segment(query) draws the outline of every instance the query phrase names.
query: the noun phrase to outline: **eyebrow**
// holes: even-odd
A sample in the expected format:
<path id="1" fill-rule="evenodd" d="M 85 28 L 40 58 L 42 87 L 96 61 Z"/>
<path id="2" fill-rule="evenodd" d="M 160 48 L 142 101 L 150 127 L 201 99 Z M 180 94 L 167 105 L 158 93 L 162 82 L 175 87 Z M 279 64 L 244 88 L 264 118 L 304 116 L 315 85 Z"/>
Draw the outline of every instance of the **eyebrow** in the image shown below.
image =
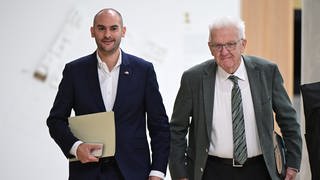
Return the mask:
<path id="1" fill-rule="evenodd" d="M 223 45 L 230 44 L 239 43 L 237 42 L 241 40 L 241 39 L 236 41 L 232 41 L 221 43 L 217 43 L 211 42 L 211 44 L 216 45 Z"/>
<path id="2" fill-rule="evenodd" d="M 95 26 L 100 27 L 106 27 L 104 25 L 98 24 Z"/>
<path id="3" fill-rule="evenodd" d="M 107 27 L 105 25 L 101 24 L 96 24 L 96 26 L 101 27 Z M 115 24 L 116 25 L 112 25 L 109 27 L 121 27 L 119 25 Z"/>
<path id="4" fill-rule="evenodd" d="M 117 28 L 121 26 L 118 25 L 113 25 L 109 27 L 113 28 Z"/>

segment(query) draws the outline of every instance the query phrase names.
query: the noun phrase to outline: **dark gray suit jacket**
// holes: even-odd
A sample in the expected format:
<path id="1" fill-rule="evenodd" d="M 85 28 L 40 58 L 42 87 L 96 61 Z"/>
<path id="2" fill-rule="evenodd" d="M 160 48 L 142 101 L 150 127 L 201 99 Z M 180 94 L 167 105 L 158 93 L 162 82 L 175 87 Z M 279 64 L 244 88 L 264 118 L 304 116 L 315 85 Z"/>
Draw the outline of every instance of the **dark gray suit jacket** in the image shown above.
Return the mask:
<path id="1" fill-rule="evenodd" d="M 169 165 L 172 179 L 176 179 L 180 177 L 187 177 L 191 180 L 201 180 L 208 154 L 209 144 L 212 128 L 212 118 L 214 97 L 215 81 L 217 66 L 215 60 L 209 60 L 184 72 L 181 81 L 181 85 L 177 95 L 170 124 L 171 134 L 171 151 Z M 286 157 L 288 166 L 298 169 L 300 168 L 302 143 L 299 124 L 296 117 L 296 113 L 285 90 L 282 77 L 276 65 L 266 60 L 257 57 L 249 56 L 243 56 L 244 61 L 247 72 L 250 85 L 260 143 L 262 150 L 264 159 L 269 173 L 273 180 L 279 179 L 276 168 L 273 145 L 274 115 L 283 135 L 288 150 Z M 188 137 L 186 138 L 189 129 Z"/>

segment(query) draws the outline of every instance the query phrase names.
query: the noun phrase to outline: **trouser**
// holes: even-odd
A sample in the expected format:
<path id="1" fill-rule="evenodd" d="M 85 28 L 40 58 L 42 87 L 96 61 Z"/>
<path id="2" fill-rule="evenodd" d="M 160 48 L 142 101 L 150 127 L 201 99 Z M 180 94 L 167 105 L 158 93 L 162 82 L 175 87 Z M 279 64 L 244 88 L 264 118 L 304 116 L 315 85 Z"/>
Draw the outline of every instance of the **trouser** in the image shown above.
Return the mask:
<path id="1" fill-rule="evenodd" d="M 267 180 L 271 180 L 271 178 L 269 174 L 262 155 L 251 158 L 248 158 L 248 159 L 242 167 L 239 167 L 239 165 L 234 165 L 234 162 L 230 159 L 226 159 L 218 157 L 212 156 L 208 156 L 208 157 L 202 180 L 211 180 L 215 179 L 220 180 L 247 180 L 252 179 Z"/>

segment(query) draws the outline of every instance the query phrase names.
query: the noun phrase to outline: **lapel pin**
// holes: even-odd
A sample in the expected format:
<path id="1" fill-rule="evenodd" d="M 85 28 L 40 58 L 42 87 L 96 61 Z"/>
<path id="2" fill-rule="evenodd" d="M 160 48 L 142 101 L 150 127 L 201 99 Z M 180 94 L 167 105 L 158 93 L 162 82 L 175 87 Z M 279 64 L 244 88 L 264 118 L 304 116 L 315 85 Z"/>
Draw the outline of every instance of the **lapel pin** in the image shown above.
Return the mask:
<path id="1" fill-rule="evenodd" d="M 129 71 L 125 71 L 124 73 L 125 75 L 129 75 Z"/>

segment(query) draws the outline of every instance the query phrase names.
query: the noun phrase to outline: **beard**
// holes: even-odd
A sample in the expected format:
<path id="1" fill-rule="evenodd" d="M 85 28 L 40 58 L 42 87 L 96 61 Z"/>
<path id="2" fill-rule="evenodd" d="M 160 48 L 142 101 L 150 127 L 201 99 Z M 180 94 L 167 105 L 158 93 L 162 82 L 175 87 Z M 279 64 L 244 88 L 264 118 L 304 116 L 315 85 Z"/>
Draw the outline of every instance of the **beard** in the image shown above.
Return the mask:
<path id="1" fill-rule="evenodd" d="M 96 42 L 99 50 L 105 54 L 112 54 L 116 52 L 117 52 L 118 48 L 119 49 L 121 41 L 121 39 L 117 40 L 114 40 L 110 42 L 111 43 L 107 45 L 103 42 L 104 40 L 99 41 L 101 42 Z"/>

